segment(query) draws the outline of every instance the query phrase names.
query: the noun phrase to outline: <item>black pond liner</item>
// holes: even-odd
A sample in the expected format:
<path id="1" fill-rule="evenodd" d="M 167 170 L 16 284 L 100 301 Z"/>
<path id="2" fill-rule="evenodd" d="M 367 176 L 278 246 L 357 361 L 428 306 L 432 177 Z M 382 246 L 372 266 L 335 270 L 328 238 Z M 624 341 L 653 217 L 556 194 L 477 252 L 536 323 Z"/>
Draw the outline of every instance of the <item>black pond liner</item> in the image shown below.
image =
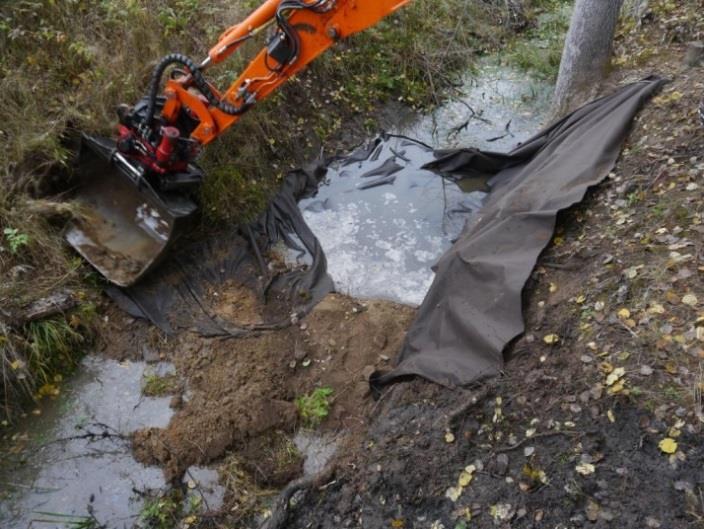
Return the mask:
<path id="1" fill-rule="evenodd" d="M 376 388 L 416 375 L 449 387 L 462 386 L 499 373 L 503 366 L 503 351 L 507 344 L 524 331 L 520 294 L 539 256 L 552 238 L 557 213 L 581 201 L 588 188 L 601 182 L 613 168 L 638 110 L 666 83 L 660 77 L 649 77 L 591 102 L 558 121 L 506 155 L 469 148 L 434 152 L 434 159 L 420 167 L 457 180 L 472 178 L 490 179 L 492 190 L 479 214 L 472 216 L 454 244 L 437 262 L 433 284 L 420 307 L 392 371 L 374 373 L 371 384 Z M 209 336 L 237 336 L 288 326 L 313 308 L 334 286 L 326 270 L 326 260 L 318 241 L 302 217 L 297 201 L 314 195 L 330 160 L 290 173 L 263 217 L 244 230 L 233 227 L 181 248 L 160 268 L 134 287 L 108 290 L 111 296 L 132 315 L 146 318 L 169 334 L 188 328 Z M 273 308 L 263 324 L 243 325 L 227 321 L 212 312 L 203 294 L 233 280 L 256 289 Z M 290 248 L 310 253 L 309 265 L 262 281 L 259 254 L 264 254 L 281 240 Z M 385 160 L 377 174 L 369 174 L 367 180 L 377 186 L 387 184 L 398 171 L 399 160 Z M 368 160 L 379 146 L 373 142 L 348 156 L 346 162 Z"/>

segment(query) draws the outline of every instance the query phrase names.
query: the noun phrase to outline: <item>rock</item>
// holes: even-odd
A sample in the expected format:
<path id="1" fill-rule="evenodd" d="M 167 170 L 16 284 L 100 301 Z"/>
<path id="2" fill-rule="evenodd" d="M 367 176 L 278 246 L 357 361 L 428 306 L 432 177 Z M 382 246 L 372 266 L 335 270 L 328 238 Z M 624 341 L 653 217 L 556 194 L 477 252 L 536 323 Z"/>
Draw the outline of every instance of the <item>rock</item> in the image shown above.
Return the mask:
<path id="1" fill-rule="evenodd" d="M 143 344 L 141 348 L 141 352 L 143 360 L 148 363 L 156 363 L 160 361 L 160 357 L 157 351 L 150 347 L 146 344 Z"/>
<path id="2" fill-rule="evenodd" d="M 504 475 L 508 472 L 509 457 L 505 454 L 499 454 L 496 459 L 496 473 L 500 475 Z"/>
<path id="3" fill-rule="evenodd" d="M 657 529 L 661 527 L 661 525 L 660 521 L 653 517 L 649 516 L 645 518 L 645 522 L 646 526 L 651 529 Z"/>
<path id="4" fill-rule="evenodd" d="M 296 343 L 294 347 L 294 359 L 298 361 L 302 360 L 307 356 L 307 352 L 303 346 L 302 346 L 298 343 Z"/>
<path id="5" fill-rule="evenodd" d="M 704 62 L 704 42 L 698 41 L 690 42 L 687 46 L 684 62 L 686 66 L 691 67 L 696 67 L 702 65 Z"/>

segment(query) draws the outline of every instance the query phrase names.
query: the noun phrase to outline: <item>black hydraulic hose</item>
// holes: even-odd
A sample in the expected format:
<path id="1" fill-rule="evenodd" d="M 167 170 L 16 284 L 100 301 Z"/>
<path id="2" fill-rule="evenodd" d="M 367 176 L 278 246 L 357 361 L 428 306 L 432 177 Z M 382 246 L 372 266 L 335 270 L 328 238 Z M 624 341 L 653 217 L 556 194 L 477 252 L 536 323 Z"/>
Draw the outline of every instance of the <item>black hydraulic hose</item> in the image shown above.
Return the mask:
<path id="1" fill-rule="evenodd" d="M 212 106 L 229 115 L 241 115 L 252 105 L 246 103 L 239 106 L 235 106 L 223 101 L 213 92 L 199 68 L 193 60 L 182 54 L 174 53 L 165 56 L 156 67 L 153 72 L 149 87 L 147 111 L 144 123 L 146 127 L 150 128 L 153 120 L 156 108 L 156 104 L 161 80 L 168 66 L 175 64 L 181 64 L 187 68 L 193 79 L 194 84 Z"/>

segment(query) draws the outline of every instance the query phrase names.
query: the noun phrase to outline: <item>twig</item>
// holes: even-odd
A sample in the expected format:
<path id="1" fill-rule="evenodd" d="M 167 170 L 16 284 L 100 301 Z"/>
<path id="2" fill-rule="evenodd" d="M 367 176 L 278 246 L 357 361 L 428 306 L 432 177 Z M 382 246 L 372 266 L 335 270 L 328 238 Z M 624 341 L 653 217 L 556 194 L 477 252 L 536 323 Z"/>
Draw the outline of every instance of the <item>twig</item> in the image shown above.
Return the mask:
<path id="1" fill-rule="evenodd" d="M 315 475 L 300 478 L 289 483 L 281 492 L 275 501 L 272 507 L 272 514 L 264 523 L 260 525 L 260 529 L 281 529 L 287 525 L 291 498 L 299 491 L 312 488 L 317 486 L 319 487 L 330 479 L 334 473 L 337 464 L 330 463 L 319 473 Z"/>
<path id="2" fill-rule="evenodd" d="M 563 435 L 568 436 L 577 436 L 584 433 L 589 433 L 587 432 L 565 431 L 556 431 L 554 432 L 545 432 L 528 437 L 514 444 L 507 447 L 502 448 L 495 450 L 495 454 L 502 453 L 512 451 L 519 448 L 525 444 L 526 442 L 541 438 Z"/>
<path id="3" fill-rule="evenodd" d="M 476 392 L 467 396 L 463 403 L 454 409 L 447 415 L 446 426 L 448 429 L 452 429 L 457 419 L 461 416 L 466 415 L 467 412 L 486 398 L 493 389 L 493 385 L 485 385 Z"/>

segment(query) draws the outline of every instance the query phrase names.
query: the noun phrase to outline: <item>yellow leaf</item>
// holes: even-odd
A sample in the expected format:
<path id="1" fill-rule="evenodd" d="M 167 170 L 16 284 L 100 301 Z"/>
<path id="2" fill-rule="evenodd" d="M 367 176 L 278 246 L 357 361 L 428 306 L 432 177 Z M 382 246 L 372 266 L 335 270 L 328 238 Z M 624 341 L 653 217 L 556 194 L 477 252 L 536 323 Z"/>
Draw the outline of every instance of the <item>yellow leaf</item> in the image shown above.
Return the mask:
<path id="1" fill-rule="evenodd" d="M 582 304 L 586 301 L 586 297 L 583 295 L 579 295 L 575 300 L 577 304 Z"/>
<path id="2" fill-rule="evenodd" d="M 555 293 L 558 289 L 557 285 L 554 283 L 550 283 L 549 286 L 549 292 L 551 293 Z"/>
<path id="3" fill-rule="evenodd" d="M 462 493 L 462 488 L 460 487 L 451 487 L 446 490 L 445 495 L 448 498 L 452 501 L 455 502 L 458 500 Z"/>
<path id="4" fill-rule="evenodd" d="M 611 423 L 615 423 L 616 421 L 615 416 L 612 410 L 608 410 L 607 412 L 607 416 L 609 420 Z"/>
<path id="5" fill-rule="evenodd" d="M 613 395 L 622 392 L 624 388 L 624 382 L 623 380 L 619 380 L 619 381 L 609 388 L 608 392 Z"/>
<path id="6" fill-rule="evenodd" d="M 582 464 L 578 464 L 575 468 L 578 473 L 584 476 L 590 475 L 594 473 L 595 471 L 595 467 L 593 464 L 589 463 L 580 463 Z"/>
<path id="7" fill-rule="evenodd" d="M 391 522 L 391 527 L 395 529 L 403 529 L 405 526 L 405 520 L 401 518 L 396 518 L 398 519 L 393 519 Z"/>
<path id="8" fill-rule="evenodd" d="M 458 480 L 458 486 L 461 487 L 467 487 L 471 482 L 473 478 L 473 475 L 465 470 L 463 470 L 460 474 Z"/>
<path id="9" fill-rule="evenodd" d="M 631 313 L 629 309 L 625 308 L 620 308 L 617 314 L 619 318 L 623 320 L 630 318 Z"/>
<path id="10" fill-rule="evenodd" d="M 668 437 L 661 440 L 658 445 L 661 451 L 667 454 L 674 454 L 677 450 L 678 446 L 677 442 L 673 439 Z"/>
<path id="11" fill-rule="evenodd" d="M 449 444 L 454 443 L 455 439 L 454 433 L 447 431 L 444 437 L 445 441 L 445 442 Z"/>
<path id="12" fill-rule="evenodd" d="M 553 333 L 554 334 L 549 334 L 545 336 L 544 336 L 543 340 L 546 344 L 551 345 L 553 345 L 559 342 L 559 338 L 560 339 L 558 335 Z"/>
<path id="13" fill-rule="evenodd" d="M 658 303 L 653 303 L 648 310 L 649 313 L 654 314 L 663 314 L 666 312 L 664 306 Z"/>
<path id="14" fill-rule="evenodd" d="M 667 361 L 664 366 L 666 371 L 670 374 L 675 375 L 678 373 L 678 368 L 677 364 L 673 361 Z"/>
<path id="15" fill-rule="evenodd" d="M 613 365 L 610 363 L 606 361 L 600 363 L 599 367 L 600 367 L 601 371 L 607 374 L 611 373 L 614 369 Z"/>
<path id="16" fill-rule="evenodd" d="M 613 369 L 607 377 L 606 382 L 607 386 L 612 386 L 625 375 L 625 370 L 622 366 L 617 368 Z"/>
<path id="17" fill-rule="evenodd" d="M 14 360 L 10 365 L 13 370 L 15 370 L 22 369 L 25 365 L 23 361 L 19 360 Z"/>
<path id="18" fill-rule="evenodd" d="M 683 296 L 682 300 L 681 300 L 683 304 L 693 307 L 697 305 L 698 303 L 698 299 L 695 295 L 690 293 Z"/>

